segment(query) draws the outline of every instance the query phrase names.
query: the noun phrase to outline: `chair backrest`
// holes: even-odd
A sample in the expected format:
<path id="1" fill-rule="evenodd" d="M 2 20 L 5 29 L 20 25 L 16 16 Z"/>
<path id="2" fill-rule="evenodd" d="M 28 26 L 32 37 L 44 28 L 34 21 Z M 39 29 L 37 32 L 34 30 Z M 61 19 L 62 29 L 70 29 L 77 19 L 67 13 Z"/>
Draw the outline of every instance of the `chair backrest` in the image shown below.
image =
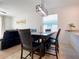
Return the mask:
<path id="1" fill-rule="evenodd" d="M 61 29 L 59 29 L 56 36 L 56 40 L 55 38 L 56 42 L 55 43 L 58 48 L 59 48 L 59 44 L 58 39 Z"/>
<path id="2" fill-rule="evenodd" d="M 58 39 L 61 29 L 58 29 L 57 36 L 56 34 L 56 39 Z"/>
<path id="3" fill-rule="evenodd" d="M 35 29 L 31 29 L 31 32 L 37 32 L 37 30 Z"/>
<path id="4" fill-rule="evenodd" d="M 31 36 L 30 29 L 22 29 L 18 30 L 20 36 L 21 42 L 21 46 L 28 49 L 32 49 L 32 40 Z"/>
<path id="5" fill-rule="evenodd" d="M 46 29 L 45 32 L 51 32 L 51 29 Z"/>

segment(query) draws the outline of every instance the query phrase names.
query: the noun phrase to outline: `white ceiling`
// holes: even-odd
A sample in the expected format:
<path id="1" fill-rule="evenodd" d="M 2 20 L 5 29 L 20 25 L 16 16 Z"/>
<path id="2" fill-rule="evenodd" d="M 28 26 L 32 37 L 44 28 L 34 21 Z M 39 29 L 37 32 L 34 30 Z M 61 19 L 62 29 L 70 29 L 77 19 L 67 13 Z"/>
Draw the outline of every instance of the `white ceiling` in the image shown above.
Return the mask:
<path id="1" fill-rule="evenodd" d="M 49 14 L 54 13 L 58 10 L 65 7 L 74 6 L 75 5 L 79 5 L 79 0 L 45 0 L 45 8 L 48 9 L 49 13 Z"/>
<path id="2" fill-rule="evenodd" d="M 18 13 L 19 14 L 23 13 L 24 14 L 28 13 L 28 11 L 30 6 L 35 5 L 35 3 L 39 4 L 41 0 L 0 0 L 0 9 L 1 11 L 6 11 L 7 13 L 9 13 L 9 14 L 15 14 Z M 79 4 L 79 0 L 44 0 L 45 8 L 48 10 L 48 12 L 52 13 L 51 12 L 54 12 L 54 10 L 58 9 L 58 8 L 66 7 L 71 5 Z M 50 12 L 50 11 L 52 11 Z"/>
<path id="3" fill-rule="evenodd" d="M 26 15 L 29 14 L 29 12 L 32 12 L 30 10 L 35 7 L 35 3 L 37 3 L 38 4 L 39 3 L 39 0 L 36 0 L 36 1 L 35 0 L 2 0 L 2 1 L 0 1 L 0 10 L 3 11 L 7 12 L 7 14 L 12 15 L 12 14 L 14 15 L 17 14 L 17 15 L 20 15 L 23 14 L 23 15 Z M 32 6 L 33 6 L 33 7 Z M 28 12 L 29 11 L 29 12 Z"/>
<path id="4" fill-rule="evenodd" d="M 48 8 L 58 8 L 67 6 L 77 4 L 79 4 L 79 0 L 45 0 L 45 7 Z"/>

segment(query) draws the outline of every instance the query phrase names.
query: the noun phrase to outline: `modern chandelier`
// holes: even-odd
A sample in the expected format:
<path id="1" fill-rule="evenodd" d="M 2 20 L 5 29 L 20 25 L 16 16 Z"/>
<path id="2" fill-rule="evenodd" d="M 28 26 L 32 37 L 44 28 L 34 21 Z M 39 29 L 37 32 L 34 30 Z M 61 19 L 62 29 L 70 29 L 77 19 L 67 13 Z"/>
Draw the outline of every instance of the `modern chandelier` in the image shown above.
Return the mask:
<path id="1" fill-rule="evenodd" d="M 48 14 L 48 12 L 44 5 L 44 1 L 42 0 L 41 1 L 41 3 L 37 5 L 36 6 L 36 12 L 42 15 L 43 16 L 47 16 Z"/>

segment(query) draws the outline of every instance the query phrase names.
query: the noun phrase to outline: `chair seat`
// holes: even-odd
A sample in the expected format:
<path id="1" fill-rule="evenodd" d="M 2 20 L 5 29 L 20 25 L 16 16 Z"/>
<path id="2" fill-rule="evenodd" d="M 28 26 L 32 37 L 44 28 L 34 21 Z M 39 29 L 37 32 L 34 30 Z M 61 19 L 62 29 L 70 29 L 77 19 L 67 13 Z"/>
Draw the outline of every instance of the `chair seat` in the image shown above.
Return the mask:
<path id="1" fill-rule="evenodd" d="M 57 42 L 56 41 L 55 38 L 51 37 L 47 40 L 51 41 L 49 43 L 53 44 Z"/>
<path id="2" fill-rule="evenodd" d="M 55 44 L 56 42 L 56 40 L 54 39 L 50 39 L 51 43 L 51 44 Z"/>

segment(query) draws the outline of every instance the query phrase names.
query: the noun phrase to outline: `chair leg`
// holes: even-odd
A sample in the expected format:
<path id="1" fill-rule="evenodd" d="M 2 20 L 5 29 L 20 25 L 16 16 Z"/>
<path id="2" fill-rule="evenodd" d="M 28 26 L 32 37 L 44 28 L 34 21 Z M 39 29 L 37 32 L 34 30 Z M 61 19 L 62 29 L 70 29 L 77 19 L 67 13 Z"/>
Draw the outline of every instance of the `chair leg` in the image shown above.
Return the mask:
<path id="1" fill-rule="evenodd" d="M 58 51 L 59 54 L 59 49 L 57 49 Z"/>
<path id="2" fill-rule="evenodd" d="M 57 59 L 58 59 L 58 51 L 56 47 L 55 46 L 56 58 Z"/>
<path id="3" fill-rule="evenodd" d="M 55 45 L 57 46 L 57 51 L 59 54 L 59 45 Z"/>
<path id="4" fill-rule="evenodd" d="M 33 52 L 31 52 L 31 59 L 33 59 Z"/>
<path id="5" fill-rule="evenodd" d="M 31 58 L 31 51 L 29 55 L 30 55 Z"/>
<path id="6" fill-rule="evenodd" d="M 21 59 L 23 58 L 23 48 L 21 48 Z"/>
<path id="7" fill-rule="evenodd" d="M 41 55 L 39 59 L 42 59 Z"/>
<path id="8" fill-rule="evenodd" d="M 56 59 L 58 59 L 58 53 L 56 51 Z"/>
<path id="9" fill-rule="evenodd" d="M 40 48 L 40 56 L 39 59 L 42 59 L 42 55 L 44 55 L 42 54 L 42 50 L 41 49 L 42 47 Z M 42 46 L 42 45 L 41 45 Z"/>

